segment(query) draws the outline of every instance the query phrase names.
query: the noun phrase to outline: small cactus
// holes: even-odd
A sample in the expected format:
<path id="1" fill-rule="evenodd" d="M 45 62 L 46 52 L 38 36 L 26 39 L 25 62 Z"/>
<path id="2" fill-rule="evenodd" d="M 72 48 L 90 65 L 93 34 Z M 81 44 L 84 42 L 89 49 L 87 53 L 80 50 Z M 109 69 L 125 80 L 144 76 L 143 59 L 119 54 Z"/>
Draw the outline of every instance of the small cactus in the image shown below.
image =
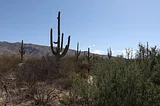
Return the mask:
<path id="1" fill-rule="evenodd" d="M 131 60 L 133 57 L 133 49 L 131 47 Z"/>
<path id="2" fill-rule="evenodd" d="M 153 60 L 156 56 L 157 54 L 158 53 L 156 49 L 157 47 L 156 45 L 155 47 L 151 47 L 150 55 Z"/>
<path id="3" fill-rule="evenodd" d="M 90 48 L 88 48 L 88 55 L 86 55 L 86 56 L 88 63 L 87 65 L 89 66 L 88 69 L 88 75 L 90 73 L 91 63 L 90 62 L 90 58 L 91 60 L 92 56 L 90 56 Z"/>
<path id="4" fill-rule="evenodd" d="M 109 60 L 112 56 L 112 53 L 111 46 L 107 51 L 109 52 L 107 53 Z"/>
<path id="5" fill-rule="evenodd" d="M 88 61 L 89 62 L 90 62 L 90 58 L 91 60 L 92 56 L 90 56 L 90 48 L 88 48 L 88 55 L 86 55 L 86 57 Z"/>
<path id="6" fill-rule="evenodd" d="M 21 46 L 21 50 L 20 48 L 19 52 L 21 55 L 21 62 L 23 62 L 23 56 L 25 53 L 23 41 L 22 39 Z"/>
<path id="7" fill-rule="evenodd" d="M 81 51 L 81 49 L 79 52 L 79 43 L 77 43 L 77 50 L 75 52 L 76 59 L 77 61 L 80 55 Z"/>
<path id="8" fill-rule="evenodd" d="M 139 55 L 140 59 L 143 59 L 144 61 L 146 51 L 145 48 L 145 46 L 140 43 L 139 44 Z"/>
<path id="9" fill-rule="evenodd" d="M 149 57 L 149 46 L 147 41 L 147 49 L 146 47 L 147 51 L 146 50 L 147 53 L 147 60 Z"/>
<path id="10" fill-rule="evenodd" d="M 130 48 L 127 49 L 126 47 L 126 53 L 128 61 L 129 60 L 131 52 Z"/>

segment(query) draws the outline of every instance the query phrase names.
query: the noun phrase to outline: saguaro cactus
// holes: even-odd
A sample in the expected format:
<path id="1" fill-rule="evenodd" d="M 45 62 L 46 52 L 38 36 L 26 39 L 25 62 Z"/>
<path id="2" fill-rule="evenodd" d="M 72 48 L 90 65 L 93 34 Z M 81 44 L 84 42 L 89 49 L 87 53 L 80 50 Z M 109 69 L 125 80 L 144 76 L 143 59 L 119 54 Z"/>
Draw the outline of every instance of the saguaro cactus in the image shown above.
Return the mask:
<path id="1" fill-rule="evenodd" d="M 86 55 L 86 57 L 88 61 L 89 62 L 90 62 L 90 58 L 91 60 L 92 56 L 90 56 L 90 48 L 88 48 L 88 55 Z"/>
<path id="2" fill-rule="evenodd" d="M 156 59 L 155 58 L 157 54 L 158 53 L 156 49 L 157 47 L 156 45 L 155 47 L 151 47 L 150 55 L 152 59 Z"/>
<path id="3" fill-rule="evenodd" d="M 112 56 L 112 53 L 111 46 L 108 50 L 107 48 L 108 53 L 108 55 L 107 53 L 109 60 Z"/>
<path id="4" fill-rule="evenodd" d="M 78 60 L 79 55 L 80 57 L 81 49 L 79 52 L 79 41 L 77 44 L 77 50 L 75 52 L 76 60 Z"/>
<path id="5" fill-rule="evenodd" d="M 145 49 L 145 45 L 142 45 L 140 42 L 139 44 L 139 55 L 140 59 L 143 59 L 144 61 L 146 50 Z"/>
<path id="6" fill-rule="evenodd" d="M 133 57 L 133 49 L 131 47 L 131 60 Z"/>
<path id="7" fill-rule="evenodd" d="M 148 43 L 147 41 L 147 48 L 146 47 L 147 51 L 147 60 L 148 58 L 149 49 L 148 48 L 149 48 Z"/>
<path id="8" fill-rule="evenodd" d="M 131 52 L 130 48 L 125 48 L 126 50 L 126 55 L 128 60 L 129 60 Z"/>
<path id="9" fill-rule="evenodd" d="M 19 52 L 21 55 L 21 62 L 23 62 L 23 56 L 25 53 L 23 41 L 22 39 L 21 46 L 21 50 L 20 48 Z"/>
<path id="10" fill-rule="evenodd" d="M 68 38 L 68 42 L 63 51 L 63 38 L 64 34 L 62 32 L 61 42 L 60 39 L 60 10 L 58 13 L 58 19 L 57 17 L 58 21 L 58 38 L 56 42 L 53 42 L 52 33 L 52 29 L 51 27 L 50 34 L 50 40 L 51 50 L 53 54 L 53 56 L 54 54 L 57 60 L 58 60 L 66 55 L 67 52 L 69 48 L 70 42 L 70 35 Z M 57 45 L 56 50 L 54 50 L 53 43 Z"/>

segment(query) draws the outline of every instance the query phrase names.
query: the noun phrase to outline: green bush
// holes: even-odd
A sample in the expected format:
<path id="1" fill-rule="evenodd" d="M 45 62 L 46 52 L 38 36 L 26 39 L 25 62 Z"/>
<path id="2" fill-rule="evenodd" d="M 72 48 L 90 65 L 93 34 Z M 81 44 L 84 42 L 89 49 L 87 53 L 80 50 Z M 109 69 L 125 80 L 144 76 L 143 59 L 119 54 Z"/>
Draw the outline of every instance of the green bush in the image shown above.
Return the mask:
<path id="1" fill-rule="evenodd" d="M 141 64 L 135 63 L 137 62 L 129 63 L 129 64 L 125 62 L 121 61 L 114 62 L 112 61 L 108 61 L 96 67 L 93 74 L 94 81 L 93 85 L 89 85 L 86 80 L 79 78 L 74 78 L 73 90 L 74 94 L 80 97 L 81 99 L 81 104 L 83 104 L 95 106 L 156 106 L 160 105 L 160 87 L 151 82 L 149 77 L 147 78 L 144 73 L 144 67 L 148 68 L 145 64 L 143 68 L 139 68 Z"/>

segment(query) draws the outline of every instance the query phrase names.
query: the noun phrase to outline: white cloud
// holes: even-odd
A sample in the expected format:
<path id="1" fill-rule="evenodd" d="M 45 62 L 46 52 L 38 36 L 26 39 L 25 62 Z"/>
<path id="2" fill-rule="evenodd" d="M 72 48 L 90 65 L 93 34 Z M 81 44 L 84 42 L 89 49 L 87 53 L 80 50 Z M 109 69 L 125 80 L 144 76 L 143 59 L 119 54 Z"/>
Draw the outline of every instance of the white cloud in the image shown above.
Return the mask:
<path id="1" fill-rule="evenodd" d="M 125 55 L 126 55 L 126 50 L 122 50 L 121 52 Z"/>
<path id="2" fill-rule="evenodd" d="M 95 45 L 90 45 L 87 47 L 91 48 L 96 46 Z"/>
<path id="3" fill-rule="evenodd" d="M 104 51 L 98 50 L 92 50 L 91 53 L 100 54 L 104 54 Z"/>
<path id="4" fill-rule="evenodd" d="M 112 53 L 121 53 L 123 51 L 121 50 L 112 50 Z"/>

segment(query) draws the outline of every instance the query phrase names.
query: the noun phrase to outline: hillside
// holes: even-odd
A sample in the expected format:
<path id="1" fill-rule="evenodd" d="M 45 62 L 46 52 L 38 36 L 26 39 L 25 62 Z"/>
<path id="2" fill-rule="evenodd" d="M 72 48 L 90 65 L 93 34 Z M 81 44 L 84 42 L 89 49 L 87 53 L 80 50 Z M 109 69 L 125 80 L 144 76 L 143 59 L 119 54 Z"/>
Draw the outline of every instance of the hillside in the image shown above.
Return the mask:
<path id="1" fill-rule="evenodd" d="M 52 55 L 52 53 L 49 46 L 40 45 L 36 44 L 28 44 L 24 43 L 24 47 L 26 52 L 25 56 L 28 57 L 33 56 L 40 57 L 38 56 L 42 57 L 40 56 Z M 19 50 L 21 46 L 21 43 L 20 42 L 12 43 L 4 41 L 2 42 L 0 42 L 0 54 L 1 56 L 5 55 L 3 56 L 19 55 Z M 69 49 L 67 53 L 67 56 L 71 56 L 75 55 L 75 50 Z M 87 54 L 87 51 L 83 51 L 82 50 L 81 55 Z M 103 57 L 103 58 L 107 58 L 107 56 L 105 55 L 96 55 L 100 57 L 104 56 Z"/>

